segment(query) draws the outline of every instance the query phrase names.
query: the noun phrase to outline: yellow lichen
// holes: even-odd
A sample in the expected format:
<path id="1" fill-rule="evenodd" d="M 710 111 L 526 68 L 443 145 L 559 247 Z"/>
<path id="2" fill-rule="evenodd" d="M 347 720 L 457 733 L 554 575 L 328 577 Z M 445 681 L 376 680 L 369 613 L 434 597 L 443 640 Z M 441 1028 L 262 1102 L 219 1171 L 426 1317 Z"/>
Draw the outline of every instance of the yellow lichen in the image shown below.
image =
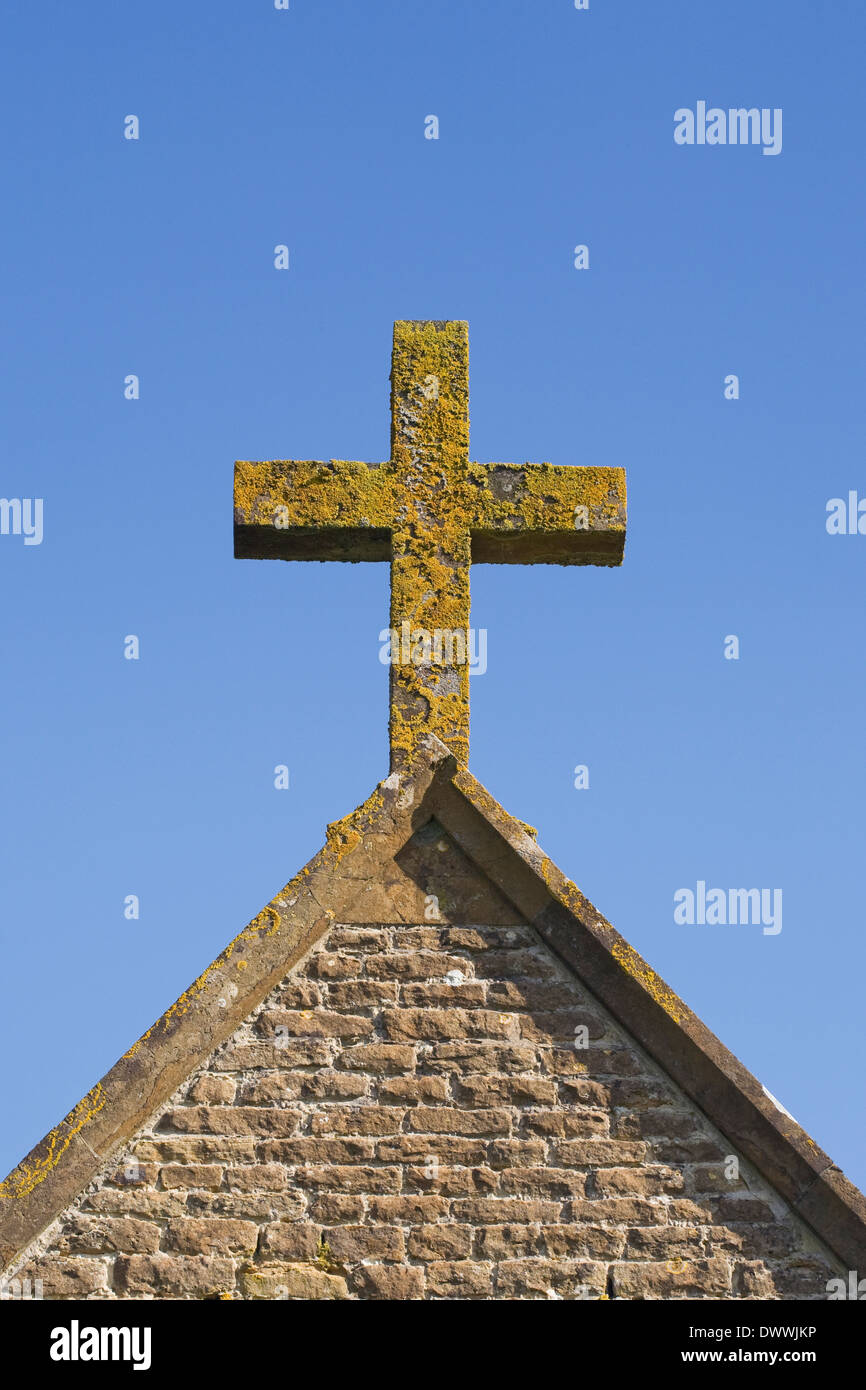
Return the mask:
<path id="1" fill-rule="evenodd" d="M 242 554 L 349 560 L 391 558 L 391 628 L 398 631 L 406 621 L 413 631 L 469 634 L 469 575 L 473 537 L 514 535 L 559 536 L 554 558 L 566 563 L 618 563 L 621 549 L 581 551 L 580 532 L 615 536 L 625 531 L 625 479 L 622 469 L 559 467 L 548 464 L 481 464 L 469 462 L 468 325 L 463 322 L 405 321 L 395 323 L 391 381 L 391 460 L 378 466 L 349 461 L 302 461 L 238 462 L 235 472 L 235 514 L 237 531 L 246 536 Z M 399 770 L 416 760 L 422 735 L 432 732 L 451 748 L 461 765 L 467 765 L 469 746 L 469 667 L 453 657 L 446 664 L 431 660 L 391 665 L 391 770 Z M 548 557 L 543 547 L 535 555 L 521 551 L 520 562 Z M 370 528 L 385 539 L 370 541 Z M 279 547 L 280 529 L 287 541 Z"/>
<path id="2" fill-rule="evenodd" d="M 43 1142 L 48 1146 L 45 1156 L 29 1167 L 25 1164 L 20 1165 L 0 1186 L 0 1198 L 11 1199 L 20 1199 L 30 1194 L 55 1168 L 73 1140 L 105 1105 L 108 1099 L 100 1082 L 85 1096 L 57 1127 L 52 1130 Z"/>
<path id="3" fill-rule="evenodd" d="M 378 785 L 362 805 L 344 817 L 326 826 L 326 842 L 330 866 L 338 864 L 362 842 L 362 832 L 383 809 L 385 803 L 383 791 Z"/>
<path id="4" fill-rule="evenodd" d="M 361 833 L 352 822 L 352 816 L 347 816 L 341 820 L 330 824 L 326 827 L 326 840 L 329 846 L 334 852 L 338 861 L 358 845 L 361 841 Z"/>
<path id="5" fill-rule="evenodd" d="M 611 953 L 616 961 L 643 986 L 656 1002 L 667 1012 L 674 1022 L 679 1023 L 686 1009 L 681 1000 L 641 958 L 636 951 L 625 942 L 617 941 L 612 946 Z"/>

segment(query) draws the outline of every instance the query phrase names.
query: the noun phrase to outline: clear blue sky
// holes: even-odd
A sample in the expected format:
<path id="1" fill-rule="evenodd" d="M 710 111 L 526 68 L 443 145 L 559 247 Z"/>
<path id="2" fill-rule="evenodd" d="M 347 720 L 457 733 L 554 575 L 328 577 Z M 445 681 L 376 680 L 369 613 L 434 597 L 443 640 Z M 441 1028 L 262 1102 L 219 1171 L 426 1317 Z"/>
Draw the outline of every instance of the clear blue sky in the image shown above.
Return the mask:
<path id="1" fill-rule="evenodd" d="M 285 13 L 266 1 L 92 3 L 16 6 L 4 16 L 2 495 L 44 499 L 44 543 L 0 535 L 3 588 L 2 1007 L 3 1173 L 71 1107 L 322 843 L 325 824 L 351 810 L 387 772 L 387 670 L 379 663 L 377 634 L 387 621 L 387 567 L 242 562 L 232 559 L 232 465 L 235 458 L 387 457 L 390 330 L 395 318 L 469 319 L 473 458 L 627 467 L 630 529 L 622 570 L 480 567 L 473 572 L 473 625 L 489 630 L 489 670 L 472 681 L 472 770 L 510 811 L 537 826 L 542 847 L 855 1180 L 864 1185 L 864 569 L 866 537 L 827 535 L 826 500 L 866 486 L 862 434 L 864 364 L 862 78 L 866 12 L 860 0 L 737 0 L 724 4 L 535 0 L 293 0 Z M 697 103 L 783 109 L 783 151 L 674 144 L 674 111 Z M 676 924 L 672 895 L 701 879 L 710 886 L 783 889 L 783 931 Z M 572 268 L 575 244 L 590 245 L 590 270 Z M 123 660 L 125 635 L 140 637 L 141 660 Z M 574 764 L 590 766 L 590 789 L 573 789 Z M 290 766 L 291 790 L 273 789 L 277 763 Z M 291 269 L 272 268 L 276 244 L 290 246 Z M 740 400 L 723 399 L 726 374 L 740 376 Z M 723 659 L 726 635 L 740 637 L 740 661 Z M 126 115 L 140 117 L 140 140 L 122 138 Z M 123 399 L 127 374 L 140 376 L 140 400 Z M 124 919 L 124 897 L 140 896 L 140 920 Z M 440 118 L 439 141 L 423 138 L 428 114 Z"/>

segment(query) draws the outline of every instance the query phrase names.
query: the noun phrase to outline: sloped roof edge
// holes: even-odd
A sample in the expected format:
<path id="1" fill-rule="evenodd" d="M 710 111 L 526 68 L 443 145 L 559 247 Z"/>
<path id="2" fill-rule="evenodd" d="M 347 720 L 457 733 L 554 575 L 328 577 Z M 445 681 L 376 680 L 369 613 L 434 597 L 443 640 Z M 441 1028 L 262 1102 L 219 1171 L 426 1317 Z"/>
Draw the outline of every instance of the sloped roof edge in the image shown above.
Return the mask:
<path id="1" fill-rule="evenodd" d="M 430 784 L 443 770 L 446 776 L 457 766 L 452 754 L 439 740 L 409 775 L 388 777 L 353 813 L 327 827 L 325 845 L 243 930 L 55 1128 L 44 1137 L 0 1185 L 0 1269 L 6 1267 L 74 1200 L 192 1071 L 226 1040 L 294 965 L 341 916 L 389 857 L 393 856 L 431 812 L 423 809 Z"/>
<path id="2" fill-rule="evenodd" d="M 250 923 L 64 1119 L 22 1161 L 0 1186 L 0 1268 L 7 1266 L 73 1201 L 191 1072 L 221 1044 L 354 901 L 387 858 L 394 856 L 422 823 L 434 814 L 461 848 L 497 885 L 563 962 L 576 972 L 609 1010 L 850 1269 L 866 1269 L 866 1200 L 794 1119 L 779 1109 L 757 1081 L 542 852 L 524 823 L 511 817 L 435 736 L 429 736 L 424 757 L 410 773 L 388 777 L 355 812 L 328 827 L 325 846 Z"/>
<path id="3" fill-rule="evenodd" d="M 835 1253 L 853 1270 L 866 1268 L 866 1199 L 830 1158 L 611 925 L 545 855 L 523 823 L 511 817 L 465 768 L 431 788 L 431 808 L 454 839 L 525 916 L 556 955 L 578 975 L 618 1020 Z"/>

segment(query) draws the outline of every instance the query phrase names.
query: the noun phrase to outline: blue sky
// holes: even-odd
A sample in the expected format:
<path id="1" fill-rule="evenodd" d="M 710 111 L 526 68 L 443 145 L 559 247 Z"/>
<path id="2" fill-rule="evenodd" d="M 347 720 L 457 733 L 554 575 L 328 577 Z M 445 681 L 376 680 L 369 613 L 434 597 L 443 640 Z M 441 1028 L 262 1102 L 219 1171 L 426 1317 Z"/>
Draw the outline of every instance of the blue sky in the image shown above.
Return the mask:
<path id="1" fill-rule="evenodd" d="M 864 537 L 826 534 L 826 501 L 866 487 L 862 439 L 863 331 L 862 4 L 785 0 L 717 5 L 559 0 L 314 2 L 93 3 L 18 7 L 3 18 L 3 242 L 2 495 L 45 499 L 43 544 L 1 535 L 4 755 L 0 887 L 4 974 L 0 1066 L 5 1101 L 0 1166 L 8 1172 L 322 844 L 325 824 L 351 810 L 387 772 L 387 678 L 376 636 L 387 621 L 387 567 L 239 562 L 232 558 L 232 465 L 235 458 L 386 458 L 390 332 L 397 317 L 469 320 L 473 458 L 627 467 L 630 533 L 621 570 L 479 567 L 473 571 L 473 626 L 488 629 L 488 672 L 472 680 L 472 770 L 603 912 L 860 1185 L 866 1184 L 863 1089 Z M 674 111 L 697 104 L 783 109 L 783 151 L 674 144 Z M 673 894 L 697 884 L 783 889 L 783 930 L 676 924 Z M 290 270 L 273 269 L 274 246 L 290 246 Z M 123 659 L 125 635 L 140 637 L 140 661 Z M 290 766 L 290 790 L 274 790 L 273 768 Z M 122 138 L 126 115 L 139 115 L 140 140 Z M 140 376 L 140 400 L 123 399 L 127 374 Z M 590 246 L 589 270 L 572 267 L 577 243 Z M 726 635 L 739 636 L 740 660 L 723 658 Z M 126 895 L 140 896 L 140 919 L 124 919 Z M 727 374 L 739 375 L 740 399 L 724 399 Z M 577 763 L 589 766 L 589 789 L 573 788 Z M 439 116 L 439 140 L 423 138 L 427 115 Z"/>

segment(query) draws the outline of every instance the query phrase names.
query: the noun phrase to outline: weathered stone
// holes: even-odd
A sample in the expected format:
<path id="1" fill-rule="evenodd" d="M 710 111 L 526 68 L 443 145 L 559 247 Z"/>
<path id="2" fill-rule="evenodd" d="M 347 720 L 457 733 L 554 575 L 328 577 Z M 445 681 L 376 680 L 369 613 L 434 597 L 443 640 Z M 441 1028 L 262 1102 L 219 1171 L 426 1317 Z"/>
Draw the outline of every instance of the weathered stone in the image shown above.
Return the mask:
<path id="1" fill-rule="evenodd" d="M 402 1260 L 405 1254 L 405 1239 L 402 1231 L 393 1226 L 355 1225 L 339 1225 L 327 1231 L 326 1238 L 331 1254 L 336 1260 L 354 1264 L 363 1261 L 383 1260 L 388 1261 Z"/>
<path id="2" fill-rule="evenodd" d="M 310 1206 L 310 1216 L 313 1221 L 330 1226 L 339 1222 L 357 1223 L 364 1217 L 364 1199 L 359 1196 L 349 1196 L 334 1194 L 323 1194 L 312 1199 Z"/>
<path id="3" fill-rule="evenodd" d="M 424 1274 L 421 1268 L 396 1265 L 374 1265 L 359 1268 L 355 1281 L 355 1286 L 366 1298 L 382 1301 L 386 1300 L 405 1301 L 421 1299 L 424 1293 Z"/>
<path id="4" fill-rule="evenodd" d="M 550 1222 L 555 1222 L 561 1218 L 562 1203 L 548 1200 L 541 1201 L 528 1199 L 490 1197 L 474 1199 L 456 1200 L 453 1204 L 452 1217 L 473 1225 Z"/>
<path id="5" fill-rule="evenodd" d="M 251 1221 L 259 1223 L 275 1219 L 288 1220 L 303 1219 L 306 1209 L 306 1195 L 300 1191 L 266 1191 L 241 1191 L 212 1193 L 199 1191 L 190 1192 L 187 1198 L 187 1214 L 196 1217 L 215 1217 L 233 1220 Z"/>
<path id="6" fill-rule="evenodd" d="M 505 1169 L 500 1176 L 500 1191 L 510 1195 L 528 1195 L 548 1197 L 582 1197 L 586 1189 L 587 1179 L 585 1174 L 564 1169 L 539 1167 L 535 1168 L 520 1168 L 514 1167 Z"/>
<path id="7" fill-rule="evenodd" d="M 16 1270 L 16 1277 L 21 1280 L 30 1279 L 32 1288 L 36 1280 L 42 1281 L 42 1296 L 47 1301 L 87 1299 L 91 1294 L 107 1291 L 107 1266 L 99 1259 L 75 1257 L 65 1257 L 53 1252 L 49 1255 L 40 1256 L 28 1261 Z"/>
<path id="8" fill-rule="evenodd" d="M 443 1223 L 420 1225 L 410 1231 L 407 1248 L 409 1257 L 414 1260 L 427 1261 L 443 1261 L 463 1259 L 471 1253 L 472 1233 L 469 1228 Z"/>
<path id="9" fill-rule="evenodd" d="M 301 1095 L 304 1100 L 356 1100 L 368 1094 L 370 1083 L 366 1075 L 323 1070 L 316 1074 L 303 1077 L 301 1083 Z"/>
<path id="10" fill-rule="evenodd" d="M 200 1105 L 231 1104 L 235 1098 L 236 1082 L 233 1077 L 210 1074 L 203 1074 L 197 1078 L 189 1090 L 187 1099 L 193 1104 Z"/>
<path id="11" fill-rule="evenodd" d="M 102 1281 L 93 1297 L 467 1299 L 760 1296 L 770 1287 L 761 1257 L 772 1261 L 772 1291 L 816 1289 L 838 1256 L 853 1267 L 866 1249 L 864 1209 L 839 1173 L 539 849 L 533 829 L 509 817 L 467 772 L 469 675 L 466 660 L 439 652 L 391 665 L 391 773 L 355 813 L 327 827 L 325 845 L 2 1186 L 0 1250 L 4 1265 L 29 1243 L 62 1268 L 96 1255 Z M 394 325 L 391 458 L 381 465 L 287 460 L 236 464 L 235 545 L 240 556 L 390 562 L 392 624 L 422 623 L 454 647 L 468 628 L 471 562 L 619 564 L 626 529 L 623 470 L 470 462 L 467 324 L 418 321 Z M 145 1166 L 126 1187 L 103 1175 L 104 1158 L 127 1144 Z M 726 1134 L 743 1147 L 742 1178 L 727 1180 Z"/>
<path id="12" fill-rule="evenodd" d="M 261 1228 L 259 1238 L 259 1249 L 264 1259 L 275 1259 L 294 1262 L 315 1261 L 319 1243 L 320 1233 L 317 1226 L 299 1223 L 277 1222 Z"/>
<path id="13" fill-rule="evenodd" d="M 203 1188 L 215 1190 L 220 1188 L 226 1170 L 220 1165 L 166 1164 L 160 1170 L 160 1179 L 163 1189 L 188 1189 Z"/>
<path id="14" fill-rule="evenodd" d="M 501 1297 L 542 1299 L 551 1297 L 597 1299 L 605 1293 L 606 1281 L 606 1265 L 597 1262 L 578 1260 L 551 1260 L 526 1258 L 500 1261 L 498 1275 L 498 1290 Z"/>
<path id="15" fill-rule="evenodd" d="M 519 1014 L 520 1036 L 526 1040 L 543 1044 L 553 1040 L 573 1040 L 577 1026 L 586 1028 L 588 1037 L 594 1040 L 604 1037 L 607 1030 L 604 1020 L 596 1014 L 580 1008 L 573 1008 L 556 1012 L 546 1013 L 536 1012 Z"/>
<path id="16" fill-rule="evenodd" d="M 531 1111 L 522 1118 L 523 1127 L 532 1134 L 537 1134 L 546 1138 L 576 1137 L 589 1138 L 606 1138 L 609 1134 L 610 1117 L 607 1112 L 587 1109 L 577 1112 L 560 1109 L 545 1111 Z"/>
<path id="17" fill-rule="evenodd" d="M 152 1253 L 158 1250 L 160 1242 L 160 1229 L 153 1222 L 129 1217 L 107 1217 L 82 1215 L 69 1217 L 62 1225 L 55 1247 L 60 1254 L 71 1254 Z"/>
<path id="18" fill-rule="evenodd" d="M 732 1278 L 732 1292 L 735 1298 L 757 1300 L 771 1300 L 777 1297 L 776 1287 L 772 1274 L 761 1261 L 738 1262 L 734 1267 Z"/>
<path id="19" fill-rule="evenodd" d="M 271 1105 L 281 1106 L 288 1101 L 295 1101 L 301 1096 L 304 1078 L 300 1075 L 286 1072 L 266 1072 L 243 1082 L 238 1091 L 237 1098 L 239 1106 L 248 1107 L 259 1107 Z"/>
<path id="20" fill-rule="evenodd" d="M 558 1098 L 560 1104 L 567 1106 L 578 1105 L 604 1109 L 611 1108 L 610 1088 L 604 1084 L 576 1077 L 568 1080 L 560 1079 L 557 1084 Z"/>
<path id="21" fill-rule="evenodd" d="M 611 1197 L 588 1201 L 575 1200 L 567 1207 L 565 1220 L 572 1222 L 593 1225 L 597 1224 L 601 1227 L 616 1226 L 648 1226 L 655 1223 L 665 1224 L 672 1208 L 653 1200 L 629 1197 Z"/>
<path id="22" fill-rule="evenodd" d="M 127 1298 L 150 1297 L 165 1299 L 198 1298 L 217 1295 L 231 1290 L 235 1284 L 234 1265 L 230 1258 L 203 1255 L 187 1256 L 165 1254 L 118 1256 L 114 1266 L 115 1287 L 120 1295 Z"/>
<path id="23" fill-rule="evenodd" d="M 486 981 L 463 980 L 451 983 L 438 981 L 403 985 L 400 991 L 400 1003 L 407 1007 L 441 1006 L 445 1008 L 475 1006 L 484 1006 L 487 993 Z"/>
<path id="24" fill-rule="evenodd" d="M 116 1216 L 144 1217 L 159 1221 L 184 1214 L 186 1210 L 186 1190 L 168 1192 L 156 1191 L 151 1188 L 122 1192 L 107 1187 L 90 1194 L 82 1201 L 81 1213 L 93 1212 Z"/>
<path id="25" fill-rule="evenodd" d="M 546 1250 L 542 1225 L 535 1224 L 504 1224 L 500 1225 L 479 1226 L 474 1235 L 474 1253 L 482 1261 L 499 1261 L 527 1255 L 544 1254 Z M 550 1230 L 560 1229 L 554 1226 Z"/>
<path id="26" fill-rule="evenodd" d="M 700 1251 L 702 1243 L 702 1231 L 698 1228 L 687 1226 L 654 1226 L 650 1228 L 636 1228 L 629 1231 L 625 1257 L 642 1260 L 664 1261 L 683 1257 L 689 1253 Z"/>
<path id="27" fill-rule="evenodd" d="M 267 1036 L 279 1036 L 277 1029 L 284 1030 L 285 1037 L 322 1038 L 356 1038 L 373 1032 L 373 1022 L 365 1016 L 343 1013 L 332 1010 L 319 1009 L 310 1011 L 270 1010 L 263 1012 L 257 1021 L 258 1032 Z"/>
<path id="28" fill-rule="evenodd" d="M 491 1168 L 499 1170 L 510 1168 L 526 1169 L 543 1164 L 545 1160 L 546 1147 L 542 1140 L 534 1138 L 524 1139 L 494 1139 L 487 1145 L 487 1162 Z"/>
<path id="29" fill-rule="evenodd" d="M 336 952 L 344 952 L 379 953 L 387 950 L 390 942 L 391 932 L 384 928 L 339 926 L 334 928 L 329 935 L 329 946 Z"/>
<path id="30" fill-rule="evenodd" d="M 513 1076 L 502 1077 L 472 1076 L 455 1082 L 455 1097 L 461 1102 L 472 1106 L 481 1105 L 488 1106 L 497 1105 L 520 1106 L 551 1105 L 556 1103 L 556 1087 L 552 1081 L 535 1077 Z"/>
<path id="31" fill-rule="evenodd" d="M 148 1186 L 155 1186 L 158 1179 L 159 1165 L 153 1162 L 143 1162 L 137 1152 L 134 1158 L 130 1155 L 118 1169 L 106 1176 L 106 1184 L 121 1187 L 126 1191 L 139 1190 Z"/>
<path id="32" fill-rule="evenodd" d="M 505 1108 L 469 1110 L 443 1106 L 419 1106 L 407 1113 L 407 1123 L 412 1131 L 428 1134 L 455 1134 L 470 1137 L 477 1135 L 507 1135 L 511 1132 L 512 1119 L 510 1114 Z"/>
<path id="33" fill-rule="evenodd" d="M 688 1298 L 718 1298 L 731 1297 L 731 1266 L 725 1258 L 691 1259 L 680 1255 L 663 1263 L 629 1262 L 613 1264 L 611 1271 L 615 1298 L 659 1299 Z"/>
<path id="34" fill-rule="evenodd" d="M 274 1040 L 267 1043 L 241 1043 L 230 1047 L 218 1058 L 221 1070 L 234 1072 L 258 1069 L 290 1069 L 307 1066 L 327 1066 L 331 1059 L 335 1042 L 303 1037 L 292 1038 L 281 1036 L 277 1047 L 275 1033 Z"/>
<path id="35" fill-rule="evenodd" d="M 280 1163 L 260 1163 L 249 1165 L 237 1165 L 227 1170 L 226 1177 L 227 1188 L 249 1193 L 266 1193 L 285 1190 L 288 1183 L 288 1175 L 285 1168 Z"/>
<path id="36" fill-rule="evenodd" d="M 421 1102 L 430 1103 L 446 1100 L 448 1093 L 448 1084 L 443 1078 L 436 1076 L 412 1076 L 384 1080 L 379 1083 L 378 1098 L 384 1104 L 417 1103 Z"/>
<path id="37" fill-rule="evenodd" d="M 309 1164 L 346 1164 L 361 1160 L 368 1160 L 374 1157 L 375 1145 L 373 1140 L 364 1137 L 332 1138 L 306 1136 L 291 1140 L 265 1140 L 259 1147 L 259 1156 L 266 1162 L 290 1165 Z"/>
<path id="38" fill-rule="evenodd" d="M 243 1270 L 239 1276 L 240 1289 L 245 1299 L 260 1300 L 342 1300 L 349 1296 L 345 1279 L 307 1264 L 269 1262 L 265 1264 Z"/>
<path id="39" fill-rule="evenodd" d="M 689 1192 L 700 1197 L 704 1196 L 717 1197 L 721 1195 L 730 1195 L 738 1191 L 746 1192 L 746 1183 L 744 1177 L 738 1173 L 735 1177 L 725 1162 L 709 1164 L 700 1163 L 689 1165 L 687 1172 L 688 1180 L 686 1187 Z"/>
<path id="40" fill-rule="evenodd" d="M 372 978 L 411 980 L 432 980 L 444 978 L 450 971 L 458 971 L 465 975 L 471 973 L 472 966 L 465 958 L 444 953 L 415 950 L 371 955 L 366 964 L 366 974 Z"/>
<path id="41" fill-rule="evenodd" d="M 561 1224 L 545 1227 L 543 1234 L 543 1253 L 554 1259 L 579 1259 L 597 1261 L 607 1261 L 619 1259 L 622 1255 L 626 1239 L 624 1232 L 580 1224 Z"/>
<path id="42" fill-rule="evenodd" d="M 469 1260 L 433 1261 L 427 1265 L 427 1289 L 434 1298 L 455 1299 L 481 1299 L 489 1297 L 492 1289 L 493 1265 L 484 1263 L 478 1263 Z"/>
<path id="43" fill-rule="evenodd" d="M 294 1176 L 298 1186 L 337 1192 L 392 1193 L 399 1191 L 401 1176 L 400 1170 L 395 1167 L 374 1167 L 338 1165 L 299 1168 Z"/>
<path id="44" fill-rule="evenodd" d="M 828 1298 L 829 1280 L 839 1277 L 842 1272 L 840 1268 L 834 1268 L 829 1261 L 819 1258 L 800 1255 L 785 1266 L 775 1268 L 772 1273 L 775 1297 L 788 1300 L 824 1300 Z"/>
<path id="45" fill-rule="evenodd" d="M 312 974 L 323 980 L 330 981 L 339 981 L 349 979 L 358 978 L 363 971 L 363 962 L 346 955 L 323 952 L 313 957 L 309 967 Z"/>
<path id="46" fill-rule="evenodd" d="M 713 1199 L 712 1209 L 719 1222 L 748 1223 L 768 1223 L 775 1219 L 773 1210 L 766 1201 L 756 1199 L 748 1195 L 732 1194 Z"/>
<path id="47" fill-rule="evenodd" d="M 491 981 L 487 992 L 488 1006 L 513 1011 L 535 1010 L 548 1014 L 563 1009 L 574 1009 L 585 1002 L 577 983 L 573 981 L 539 982 L 532 980 L 506 980 Z M 573 1037 L 574 1033 L 573 1027 L 567 1035 Z"/>
<path id="48" fill-rule="evenodd" d="M 536 945 L 537 941 L 530 928 L 523 926 L 498 927 L 430 926 L 409 926 L 397 929 L 394 934 L 394 947 L 406 950 L 428 949 L 433 950 L 462 950 L 471 952 L 523 948 Z"/>
<path id="49" fill-rule="evenodd" d="M 328 987 L 328 1003 L 332 1009 L 357 1009 L 367 1007 L 379 1007 L 385 1004 L 395 1005 L 397 1001 L 397 985 L 391 981 L 374 979 L 358 981 L 330 983 Z"/>
<path id="50" fill-rule="evenodd" d="M 396 1196 L 374 1196 L 368 1200 L 368 1212 L 371 1220 L 401 1224 L 424 1224 L 445 1216 L 448 1210 L 447 1202 L 441 1197 L 429 1195 L 407 1195 Z"/>
<path id="51" fill-rule="evenodd" d="M 173 1132 L 180 1133 L 228 1135 L 292 1135 L 299 1128 L 300 1112 L 270 1107 L 230 1106 L 200 1106 L 196 1107 L 180 1107 L 168 1112 L 161 1118 L 157 1127 L 160 1134 Z"/>
<path id="52" fill-rule="evenodd" d="M 200 1254 L 213 1255 L 251 1253 L 255 1250 L 258 1238 L 258 1227 L 251 1221 L 214 1218 L 170 1219 L 163 1239 L 164 1249 L 188 1255 Z"/>
<path id="53" fill-rule="evenodd" d="M 274 1002 L 279 1009 L 299 1010 L 315 1009 L 319 1007 L 322 1001 L 320 988 L 312 981 L 305 979 L 296 979 L 290 983 L 284 984 L 280 990 Z"/>
<path id="54" fill-rule="evenodd" d="M 684 1180 L 682 1172 L 668 1167 L 645 1166 L 632 1168 L 612 1168 L 600 1169 L 593 1174 L 594 1191 L 601 1196 L 616 1196 L 623 1195 L 648 1196 L 675 1192 L 683 1188 Z"/>
<path id="55" fill-rule="evenodd" d="M 485 1010 L 449 1009 L 384 1009 L 381 1022 L 387 1037 L 394 1042 L 450 1040 L 458 1038 L 509 1038 L 518 1035 L 518 1022 L 515 1016 Z"/>
<path id="56" fill-rule="evenodd" d="M 380 1162 L 422 1164 L 434 1160 L 438 1163 L 472 1165 L 483 1164 L 487 1146 L 483 1139 L 475 1139 L 443 1134 L 420 1134 L 401 1134 L 379 1141 L 376 1147 L 376 1157 Z"/>
<path id="57" fill-rule="evenodd" d="M 255 1155 L 255 1140 L 250 1137 L 214 1137 L 162 1137 L 157 1140 L 141 1140 L 136 1147 L 136 1157 L 164 1164 L 218 1163 L 227 1165 L 234 1162 L 252 1162 Z"/>
<path id="58" fill-rule="evenodd" d="M 316 1135 L 343 1135 L 384 1136 L 397 1134 L 401 1126 L 405 1111 L 393 1105 L 382 1106 L 366 1105 L 328 1106 L 311 1116 L 311 1134 Z"/>
<path id="59" fill-rule="evenodd" d="M 551 1162 L 565 1166 L 598 1167 L 606 1167 L 642 1164 L 646 1157 L 647 1147 L 645 1143 L 614 1140 L 572 1140 L 552 1145 Z"/>
<path id="60" fill-rule="evenodd" d="M 446 1042 L 435 1044 L 427 1063 L 432 1069 L 445 1072 L 488 1075 L 528 1071 L 537 1065 L 538 1057 L 536 1049 L 531 1044 L 516 1044 L 512 1046 L 505 1046 L 495 1043 L 467 1041 L 458 1043 Z"/>
<path id="61" fill-rule="evenodd" d="M 372 1073 L 401 1074 L 413 1070 L 415 1063 L 415 1050 L 413 1046 L 372 1042 L 366 1044 L 345 1048 L 336 1061 L 336 1066 L 361 1073 L 368 1072 Z"/>
<path id="62" fill-rule="evenodd" d="M 427 1163 L 423 1167 L 413 1166 L 404 1168 L 404 1184 L 407 1191 L 415 1190 L 424 1193 L 433 1193 L 443 1196 L 463 1196 L 488 1193 L 497 1190 L 499 1182 L 499 1174 L 487 1167 L 451 1167 L 438 1163 Z"/>
<path id="63" fill-rule="evenodd" d="M 559 971 L 546 948 L 538 946 L 530 949 L 491 950 L 475 958 L 476 977 L 493 980 L 544 980 L 559 983 Z"/>

